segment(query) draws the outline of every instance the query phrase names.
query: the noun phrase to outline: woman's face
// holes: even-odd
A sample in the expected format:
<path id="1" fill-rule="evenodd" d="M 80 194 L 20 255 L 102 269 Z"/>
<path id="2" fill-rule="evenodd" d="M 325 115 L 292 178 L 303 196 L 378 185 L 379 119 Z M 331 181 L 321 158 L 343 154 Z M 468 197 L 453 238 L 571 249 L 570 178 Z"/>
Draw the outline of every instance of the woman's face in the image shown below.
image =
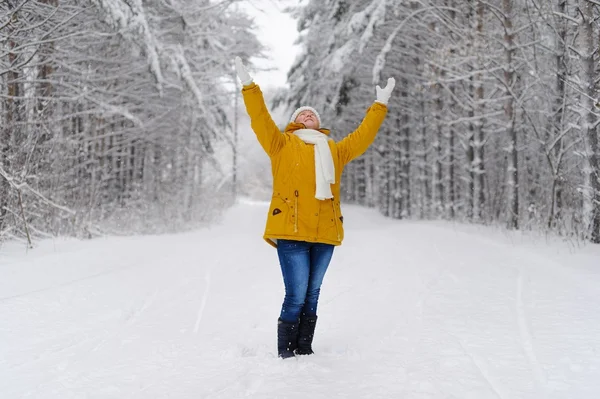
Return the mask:
<path id="1" fill-rule="evenodd" d="M 302 123 L 309 129 L 317 129 L 319 128 L 319 124 L 318 120 L 316 116 L 312 111 L 308 110 L 304 110 L 296 117 L 295 122 L 298 123 Z"/>

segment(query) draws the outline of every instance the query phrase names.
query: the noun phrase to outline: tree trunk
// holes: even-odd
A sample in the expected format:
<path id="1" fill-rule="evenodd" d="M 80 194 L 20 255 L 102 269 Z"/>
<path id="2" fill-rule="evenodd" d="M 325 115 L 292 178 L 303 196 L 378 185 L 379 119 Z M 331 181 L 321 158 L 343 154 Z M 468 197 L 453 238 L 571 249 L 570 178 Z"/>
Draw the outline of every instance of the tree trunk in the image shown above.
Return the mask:
<path id="1" fill-rule="evenodd" d="M 475 154 L 475 183 L 474 200 L 477 205 L 474 211 L 474 216 L 476 220 L 482 220 L 485 207 L 485 132 L 484 128 L 485 120 L 483 116 L 485 112 L 484 99 L 483 73 L 479 72 L 475 76 L 475 101 L 476 113 L 479 117 L 476 123 L 476 138 L 474 148 Z M 485 45 L 483 42 L 483 27 L 485 12 L 485 5 L 480 1 L 478 1 L 477 8 L 476 35 L 477 51 L 485 51 Z M 476 63 L 477 71 L 481 71 L 484 67 Z"/>
<path id="2" fill-rule="evenodd" d="M 420 151 L 419 173 L 419 180 L 421 184 L 421 191 L 420 218 L 430 218 L 431 190 L 430 184 L 429 163 L 428 154 L 429 152 L 427 136 L 426 115 L 425 116 L 426 109 L 425 102 L 422 93 L 418 95 L 419 111 L 419 142 L 421 153 Z"/>
<path id="3" fill-rule="evenodd" d="M 515 52 L 514 41 L 515 35 L 513 31 L 513 0 L 503 0 L 504 21 L 505 36 L 504 34 L 505 56 L 504 83 L 506 92 L 505 93 L 507 99 L 505 105 L 505 120 L 507 125 L 506 132 L 509 143 L 509 153 L 507 169 L 508 184 L 508 229 L 519 229 L 519 192 L 517 130 L 515 126 L 515 100 L 512 92 L 515 87 L 516 79 L 514 56 Z"/>
<path id="4" fill-rule="evenodd" d="M 384 141 L 383 149 L 379 153 L 380 157 L 379 170 L 378 177 L 377 175 L 379 197 L 378 206 L 382 214 L 387 217 L 391 216 L 392 189 L 393 163 L 393 129 L 384 128 L 382 134 Z"/>
<path id="5" fill-rule="evenodd" d="M 565 114 L 565 109 L 564 105 L 566 98 L 565 81 L 567 78 L 567 60 L 566 56 L 567 22 L 565 18 L 559 16 L 555 18 L 557 25 L 558 35 L 555 39 L 556 46 L 555 53 L 557 73 L 555 83 L 555 99 L 552 110 L 553 120 L 553 124 L 551 128 L 550 141 L 557 137 L 558 141 L 554 147 L 554 165 L 550 165 L 552 172 L 551 203 L 548 218 L 548 228 L 557 227 L 558 222 L 562 219 L 563 196 L 562 179 L 562 163 L 563 139 L 559 138 L 562 133 L 563 129 Z M 567 15 L 567 0 L 558 0 L 558 12 L 563 15 Z"/>
<path id="6" fill-rule="evenodd" d="M 356 198 L 357 204 L 365 206 L 366 204 L 367 187 L 366 176 L 367 173 L 365 163 L 365 158 L 363 155 L 354 161 L 355 165 L 356 181 L 356 188 L 355 186 Z"/>
<path id="7" fill-rule="evenodd" d="M 375 189 L 376 177 L 376 170 L 374 156 L 374 151 L 370 151 L 365 154 L 366 156 L 365 163 L 366 161 L 367 180 L 366 178 L 367 188 L 366 205 L 371 208 L 375 207 L 376 202 L 378 194 Z"/>
<path id="8" fill-rule="evenodd" d="M 402 208 L 403 197 L 404 193 L 403 178 L 404 171 L 403 170 L 403 135 L 404 129 L 402 125 L 402 118 L 398 112 L 396 117 L 394 134 L 393 138 L 392 157 L 394 165 L 392 179 L 393 177 L 392 196 L 392 208 L 391 213 L 393 218 L 400 219 L 403 217 Z"/>
<path id="9" fill-rule="evenodd" d="M 598 44 L 594 35 L 594 26 L 595 22 L 593 10 L 594 2 L 583 0 L 580 8 L 583 17 L 582 26 L 583 56 L 582 61 L 582 79 L 584 90 L 584 95 L 582 99 L 583 116 L 584 124 L 582 131 L 587 141 L 587 154 L 589 170 L 587 178 L 589 186 L 588 193 L 590 233 L 590 238 L 593 243 L 600 243 L 600 169 L 597 126 L 598 122 L 594 108 L 594 99 L 597 98 L 595 67 L 597 63 Z"/>
<path id="10" fill-rule="evenodd" d="M 44 118 L 48 117 L 45 111 L 48 107 L 49 98 L 52 96 L 52 84 L 49 79 L 54 69 L 52 56 L 54 52 L 54 41 L 48 41 L 50 42 L 40 44 L 38 54 L 41 59 L 38 71 L 38 77 L 39 83 L 37 107 L 37 112 L 39 117 Z M 40 0 L 40 3 L 58 7 L 58 0 Z"/>
<path id="11" fill-rule="evenodd" d="M 456 134 L 455 130 L 454 125 L 450 125 L 448 133 L 448 215 L 451 220 L 456 217 L 456 188 L 457 186 L 455 169 L 456 147 Z M 454 95 L 454 88 L 452 85 L 451 90 Z"/>
<path id="12" fill-rule="evenodd" d="M 442 96 L 441 89 L 438 84 L 436 101 L 437 107 L 437 112 L 436 119 L 437 117 L 436 140 L 434 146 L 436 156 L 434 173 L 435 177 L 435 209 L 436 217 L 442 217 L 444 213 L 444 204 L 445 200 L 444 195 L 444 190 L 443 171 L 442 164 L 443 160 L 442 143 L 444 137 L 442 115 L 444 106 L 444 102 Z M 444 74 L 442 73 L 440 77 L 443 78 Z"/>
<path id="13" fill-rule="evenodd" d="M 475 193 L 475 182 L 477 166 L 475 152 L 476 154 L 475 145 L 476 140 L 475 133 L 475 109 L 474 98 L 476 94 L 474 78 L 471 74 L 477 66 L 475 61 L 475 64 L 469 64 L 467 67 L 470 76 L 468 80 L 468 96 L 473 99 L 470 103 L 467 113 L 468 120 L 467 124 L 465 144 L 466 152 L 466 205 L 466 217 L 470 220 L 474 220 L 478 208 L 477 199 Z M 465 22 L 469 27 L 473 27 L 474 11 L 473 1 L 467 1 L 467 12 L 465 16 Z M 473 36 L 475 36 L 473 30 L 469 29 L 468 31 L 471 44 L 474 44 Z"/>
<path id="14" fill-rule="evenodd" d="M 8 177 L 11 173 L 11 143 L 13 139 L 13 135 L 19 129 L 18 124 L 20 120 L 19 111 L 19 100 L 20 92 L 18 78 L 19 80 L 19 74 L 14 66 L 18 57 L 14 50 L 18 45 L 15 38 L 12 36 L 18 23 L 18 17 L 16 11 L 12 16 L 7 30 L 8 42 L 8 62 L 9 70 L 6 75 L 6 79 L 7 95 L 4 101 L 4 106 L 6 114 L 6 118 L 1 131 L 0 144 L 0 165 Z M 8 210 L 9 200 L 11 190 L 9 182 L 4 178 L 0 177 L 0 233 L 4 230 Z M 9 2 L 9 6 L 12 10 L 12 7 Z"/>
<path id="15" fill-rule="evenodd" d="M 475 114 L 473 109 L 471 106 L 467 114 L 469 119 L 467 131 L 466 144 L 466 154 L 467 176 L 466 199 L 467 197 L 466 210 L 466 215 L 469 220 L 473 220 L 475 205 L 475 174 L 474 172 L 476 167 L 475 162 L 475 128 L 473 120 Z M 473 93 L 473 78 L 470 78 L 469 83 L 469 93 Z"/>
<path id="16" fill-rule="evenodd" d="M 444 217 L 444 204 L 445 200 L 444 196 L 443 163 L 442 143 L 444 138 L 444 122 L 443 118 L 444 106 L 444 100 L 442 92 L 442 86 L 439 82 L 435 84 L 433 91 L 435 107 L 435 115 L 434 113 L 436 137 L 433 146 L 435 157 L 435 161 L 433 174 L 434 178 L 434 195 L 433 204 L 436 217 Z M 438 79 L 443 81 L 445 77 L 445 71 L 434 66 L 433 68 Z M 435 33 L 435 23 L 430 23 L 430 31 Z"/>
<path id="17" fill-rule="evenodd" d="M 403 114 L 402 128 L 403 132 L 402 137 L 402 151 L 401 162 L 402 166 L 401 183 L 401 217 L 405 218 L 412 216 L 412 206 L 411 202 L 413 195 L 411 185 L 410 173 L 411 173 L 411 149 L 410 135 L 411 129 L 409 124 L 410 122 L 410 116 L 405 110 Z M 408 85 L 407 81 L 403 82 Z"/>
<path id="18" fill-rule="evenodd" d="M 237 154 L 238 146 L 238 117 L 239 113 L 238 106 L 239 93 L 236 92 L 234 98 L 234 113 L 233 142 L 232 157 L 233 155 L 232 164 L 232 188 L 234 201 L 237 197 L 237 180 L 238 168 L 237 164 L 238 160 L 238 152 Z M 233 78 L 235 82 L 236 80 L 235 75 Z"/>
<path id="19" fill-rule="evenodd" d="M 456 217 L 456 200 L 457 184 L 455 176 L 456 142 L 456 133 L 454 124 L 450 124 L 448 131 L 448 201 L 448 215 L 451 220 Z M 455 91 L 456 93 L 455 83 L 450 83 L 449 86 L 450 96 L 449 109 L 453 112 L 456 108 Z M 456 18 L 456 12 L 453 10 L 456 5 L 454 1 L 450 1 L 449 6 L 453 8 L 449 11 L 450 19 L 454 22 Z M 451 49 L 451 54 L 455 53 L 455 49 Z"/>

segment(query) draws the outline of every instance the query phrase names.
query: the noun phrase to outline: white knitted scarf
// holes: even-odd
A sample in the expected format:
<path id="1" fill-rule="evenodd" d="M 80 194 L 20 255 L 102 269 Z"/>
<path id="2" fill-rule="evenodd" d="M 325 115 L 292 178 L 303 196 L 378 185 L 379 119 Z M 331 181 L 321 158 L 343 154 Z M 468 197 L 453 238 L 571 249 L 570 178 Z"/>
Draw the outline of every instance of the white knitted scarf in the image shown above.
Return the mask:
<path id="1" fill-rule="evenodd" d="M 333 198 L 330 185 L 335 183 L 335 168 L 331 152 L 328 143 L 328 137 L 324 134 L 316 130 L 310 129 L 299 129 L 293 133 L 306 143 L 315 145 L 314 151 L 315 163 L 316 191 L 315 198 L 322 200 Z"/>

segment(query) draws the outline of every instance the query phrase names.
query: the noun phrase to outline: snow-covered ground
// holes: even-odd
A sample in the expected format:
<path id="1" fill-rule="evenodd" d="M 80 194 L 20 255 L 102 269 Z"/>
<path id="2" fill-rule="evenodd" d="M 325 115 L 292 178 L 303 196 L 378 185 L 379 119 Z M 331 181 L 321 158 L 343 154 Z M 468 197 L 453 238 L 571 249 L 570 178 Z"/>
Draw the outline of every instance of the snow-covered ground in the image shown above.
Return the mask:
<path id="1" fill-rule="evenodd" d="M 499 232 L 493 229 L 444 223 L 395 221 L 382 218 L 375 211 L 345 206 L 346 241 L 336 251 L 323 286 L 313 356 L 282 361 L 276 358 L 276 322 L 284 292 L 275 250 L 261 240 L 268 205 L 243 201 L 230 210 L 218 226 L 190 233 L 166 236 L 44 241 L 27 254 L 21 244 L 8 244 L 0 249 L 0 398 L 177 398 L 447 398 L 472 399 L 561 398 L 600 398 L 600 246 L 578 247 L 568 243 Z"/>

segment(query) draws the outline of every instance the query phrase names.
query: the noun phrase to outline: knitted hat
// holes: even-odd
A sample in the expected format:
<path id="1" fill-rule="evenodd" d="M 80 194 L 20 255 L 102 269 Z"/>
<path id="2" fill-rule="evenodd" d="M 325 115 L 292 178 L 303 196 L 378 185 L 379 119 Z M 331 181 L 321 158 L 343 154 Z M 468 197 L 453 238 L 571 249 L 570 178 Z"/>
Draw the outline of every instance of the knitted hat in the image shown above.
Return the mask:
<path id="1" fill-rule="evenodd" d="M 295 110 L 291 117 L 290 122 L 291 123 L 295 122 L 296 119 L 299 114 L 304 111 L 308 110 L 314 113 L 319 124 L 320 127 L 321 125 L 321 121 L 320 116 L 317 111 L 313 108 L 308 106 L 303 106 Z"/>

